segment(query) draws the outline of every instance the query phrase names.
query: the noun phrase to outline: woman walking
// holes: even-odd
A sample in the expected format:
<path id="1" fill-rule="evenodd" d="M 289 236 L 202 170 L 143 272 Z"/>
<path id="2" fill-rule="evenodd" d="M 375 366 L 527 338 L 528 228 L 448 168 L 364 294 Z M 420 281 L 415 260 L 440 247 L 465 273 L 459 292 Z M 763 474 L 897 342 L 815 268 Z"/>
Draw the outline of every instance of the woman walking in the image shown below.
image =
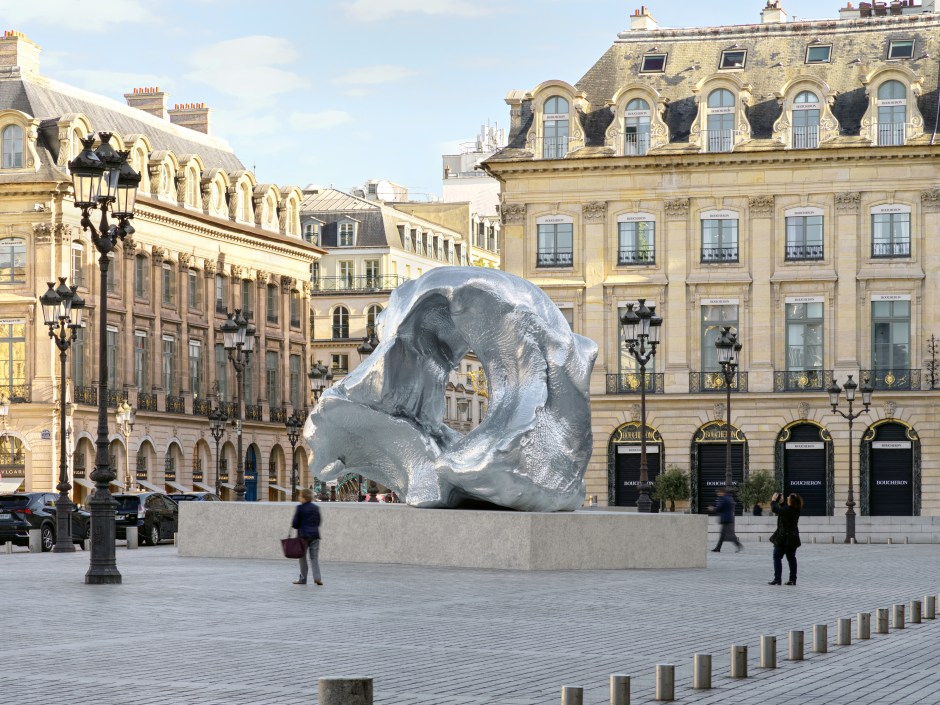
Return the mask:
<path id="1" fill-rule="evenodd" d="M 320 513 L 318 507 L 313 501 L 313 492 L 309 488 L 305 488 L 300 491 L 301 503 L 296 508 L 291 527 L 298 531 L 298 536 L 306 542 L 308 548 L 300 558 L 300 577 L 293 584 L 303 585 L 307 583 L 308 571 L 308 553 L 313 572 L 313 578 L 316 585 L 323 586 L 318 561 L 318 556 L 320 540 L 319 528 L 320 522 Z"/>
<path id="2" fill-rule="evenodd" d="M 796 552 L 801 543 L 799 533 L 798 524 L 803 502 L 802 498 L 796 494 L 790 494 L 784 503 L 782 493 L 774 493 L 771 502 L 771 511 L 777 515 L 777 528 L 769 540 L 774 546 L 773 556 L 774 570 L 774 577 L 769 585 L 781 585 L 782 571 L 782 558 L 786 556 L 789 569 L 789 578 L 786 585 L 796 585 L 797 579 L 797 567 Z"/>

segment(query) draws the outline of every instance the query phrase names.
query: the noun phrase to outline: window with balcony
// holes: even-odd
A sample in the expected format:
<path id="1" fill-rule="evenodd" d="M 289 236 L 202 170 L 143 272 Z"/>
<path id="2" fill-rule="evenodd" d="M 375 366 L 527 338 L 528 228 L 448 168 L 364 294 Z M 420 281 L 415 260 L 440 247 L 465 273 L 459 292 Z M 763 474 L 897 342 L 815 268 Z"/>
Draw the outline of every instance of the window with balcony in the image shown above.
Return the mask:
<path id="1" fill-rule="evenodd" d="M 738 322 L 738 303 L 716 303 L 706 302 L 701 305 L 702 320 L 701 339 L 701 354 L 702 370 L 709 373 L 720 372 L 721 368 L 718 362 L 717 351 L 715 344 L 721 333 L 721 329 L 726 326 L 731 328 L 733 332 L 737 332 Z"/>
<path id="2" fill-rule="evenodd" d="M 537 252 L 536 267 L 573 267 L 573 222 L 552 222 L 550 223 L 541 223 L 537 225 Z"/>
<path id="3" fill-rule="evenodd" d="M 707 124 L 705 148 L 707 152 L 729 152 L 733 149 L 734 139 L 735 115 L 736 108 L 734 95 L 728 89 L 718 89 L 711 92 L 707 98 L 706 111 Z"/>
<path id="4" fill-rule="evenodd" d="M 911 300 L 873 300 L 871 304 L 872 328 L 872 365 L 874 374 L 873 387 L 878 388 L 889 388 L 894 386 L 894 379 L 906 377 L 911 368 L 910 348 L 911 326 Z M 893 298 L 885 295 L 885 299 Z"/>
<path id="5" fill-rule="evenodd" d="M 227 309 L 225 279 L 222 275 L 218 274 L 215 277 L 214 288 L 215 310 L 219 313 L 226 313 Z"/>
<path id="6" fill-rule="evenodd" d="M 165 263 L 162 266 L 162 303 L 166 306 L 174 306 L 176 302 L 176 277 L 172 265 Z"/>
<path id="7" fill-rule="evenodd" d="M 785 219 L 786 225 L 786 246 L 785 257 L 786 261 L 822 260 L 824 255 L 823 242 L 823 217 L 821 209 L 801 209 L 808 211 L 803 215 L 799 209 L 792 215 L 787 215 Z"/>
<path id="8" fill-rule="evenodd" d="M 364 264 L 367 288 L 378 288 L 380 281 L 380 275 L 379 260 L 366 260 Z"/>
<path id="9" fill-rule="evenodd" d="M 877 145 L 882 146 L 896 146 L 905 144 L 907 121 L 907 89 L 900 81 L 890 80 L 879 85 L 877 92 Z"/>
<path id="10" fill-rule="evenodd" d="M 304 223 L 303 234 L 303 239 L 307 242 L 314 245 L 319 246 L 320 242 L 320 224 L 313 222 Z"/>
<path id="11" fill-rule="evenodd" d="M 254 306 L 255 288 L 254 284 L 251 280 L 243 279 L 240 283 L 240 298 L 243 315 L 247 321 L 254 321 Z"/>
<path id="12" fill-rule="evenodd" d="M 642 214 L 640 215 L 622 216 L 623 220 L 618 223 L 619 246 L 618 251 L 618 265 L 643 265 L 655 263 L 655 223 L 650 215 Z"/>
<path id="13" fill-rule="evenodd" d="M 545 101 L 543 108 L 542 124 L 543 136 L 543 144 L 542 157 L 548 159 L 559 159 L 564 158 L 568 151 L 569 131 L 569 118 L 570 106 L 569 101 L 560 96 L 554 96 Z"/>
<path id="14" fill-rule="evenodd" d="M 194 399 L 200 399 L 204 396 L 203 381 L 202 348 L 202 341 L 191 339 L 189 342 L 189 378 L 190 390 Z"/>
<path id="15" fill-rule="evenodd" d="M 299 329 L 301 325 L 301 297 L 300 292 L 296 290 L 291 290 L 289 299 L 290 313 L 290 325 L 292 328 Z"/>
<path id="16" fill-rule="evenodd" d="M 871 217 L 872 221 L 872 258 L 890 258 L 911 257 L 911 234 L 910 227 L 911 217 L 910 208 L 906 206 L 882 206 L 873 209 Z"/>
<path id="17" fill-rule="evenodd" d="M 334 375 L 347 374 L 349 370 L 348 358 L 348 354 L 334 354 L 331 355 L 331 369 Z"/>
<path id="18" fill-rule="evenodd" d="M 135 385 L 140 393 L 149 393 L 151 387 L 150 372 L 149 337 L 148 332 L 143 330 L 136 330 L 134 341 L 134 373 Z"/>
<path id="19" fill-rule="evenodd" d="M 84 246 L 79 242 L 73 242 L 71 249 L 71 284 L 78 287 L 84 287 L 85 283 L 84 278 Z"/>
<path id="20" fill-rule="evenodd" d="M 814 149 L 818 147 L 819 141 L 820 114 L 821 106 L 818 96 L 810 91 L 802 91 L 795 98 L 792 107 L 792 149 Z"/>
<path id="21" fill-rule="evenodd" d="M 298 355 L 290 355 L 289 360 L 289 383 L 290 403 L 293 410 L 299 412 L 303 405 L 302 398 L 301 357 Z"/>
<path id="22" fill-rule="evenodd" d="M 650 130 L 651 112 L 649 104 L 643 99 L 635 98 L 627 104 L 624 116 L 624 155 L 629 156 L 642 156 L 647 154 L 650 144 Z"/>
<path id="23" fill-rule="evenodd" d="M 7 321 L 0 322 L 0 391 L 10 400 L 28 398 L 25 393 L 28 383 L 26 357 L 26 326 L 25 321 Z"/>
<path id="24" fill-rule="evenodd" d="M 215 380 L 219 389 L 219 401 L 225 401 L 229 400 L 229 391 L 228 381 L 229 363 L 227 357 L 227 353 L 222 343 L 215 344 Z"/>
<path id="25" fill-rule="evenodd" d="M 338 246 L 343 247 L 353 247 L 355 244 L 356 224 L 353 222 L 342 222 L 338 224 Z"/>
<path id="26" fill-rule="evenodd" d="M 313 287 L 318 287 L 320 282 L 320 265 L 319 261 L 311 263 L 310 268 L 310 275 L 311 283 L 315 286 Z"/>
<path id="27" fill-rule="evenodd" d="M 135 299 L 143 301 L 149 300 L 150 287 L 149 280 L 150 266 L 149 259 L 144 254 L 139 254 L 135 256 L 135 272 L 134 291 Z"/>
<path id="28" fill-rule="evenodd" d="M 89 374 L 85 361 L 86 350 L 85 341 L 85 328 L 79 328 L 77 332 L 77 336 L 72 345 L 71 354 L 69 354 L 72 380 L 75 387 L 84 387 L 88 385 Z M 4 326 L 0 326 L 1 333 Z"/>
<path id="29" fill-rule="evenodd" d="M 367 317 L 366 321 L 367 325 L 366 335 L 371 336 L 376 333 L 376 319 L 383 309 L 381 305 L 373 304 L 368 307 L 366 313 Z"/>
<path id="30" fill-rule="evenodd" d="M 739 258 L 738 241 L 738 217 L 703 217 L 701 221 L 702 239 L 701 262 L 706 263 L 738 262 Z"/>
<path id="31" fill-rule="evenodd" d="M 266 321 L 270 324 L 278 324 L 279 318 L 279 296 L 278 287 L 274 285 L 268 285 L 266 288 Z"/>
<path id="32" fill-rule="evenodd" d="M 823 366 L 823 302 L 821 301 L 786 303 L 786 339 L 787 389 L 824 389 Z"/>
<path id="33" fill-rule="evenodd" d="M 267 399 L 270 407 L 275 407 L 281 405 L 280 392 L 279 353 L 276 351 L 266 351 L 265 356 L 265 370 L 266 392 Z"/>
<path id="34" fill-rule="evenodd" d="M 202 300 L 203 296 L 202 287 L 199 278 L 199 273 L 195 270 L 189 269 L 187 280 L 188 286 L 188 304 L 190 309 L 201 310 L 203 304 Z"/>
<path id="35" fill-rule="evenodd" d="M 167 395 L 175 395 L 178 390 L 178 386 L 176 376 L 176 341 L 174 337 L 170 335 L 162 335 L 162 344 L 161 381 L 163 388 Z"/>
<path id="36" fill-rule="evenodd" d="M 106 329 L 106 343 L 107 373 L 107 389 L 113 391 L 117 390 L 119 382 L 119 371 L 118 366 L 119 354 L 119 329 L 115 326 L 108 325 Z"/>
<path id="37" fill-rule="evenodd" d="M 337 265 L 338 280 L 337 284 L 339 289 L 352 289 L 354 285 L 354 261 L 339 261 Z"/>
<path id="38" fill-rule="evenodd" d="M 0 151 L 2 151 L 2 168 L 7 169 L 22 168 L 23 164 L 23 129 L 17 125 L 8 125 L 2 129 L 2 137 L 0 137 Z"/>
<path id="39" fill-rule="evenodd" d="M 26 280 L 26 247 L 25 240 L 21 238 L 5 238 L 0 241 L 0 284 L 23 284 Z"/>
<path id="40" fill-rule="evenodd" d="M 332 316 L 332 339 L 349 339 L 349 310 L 344 306 L 339 306 L 334 309 Z"/>

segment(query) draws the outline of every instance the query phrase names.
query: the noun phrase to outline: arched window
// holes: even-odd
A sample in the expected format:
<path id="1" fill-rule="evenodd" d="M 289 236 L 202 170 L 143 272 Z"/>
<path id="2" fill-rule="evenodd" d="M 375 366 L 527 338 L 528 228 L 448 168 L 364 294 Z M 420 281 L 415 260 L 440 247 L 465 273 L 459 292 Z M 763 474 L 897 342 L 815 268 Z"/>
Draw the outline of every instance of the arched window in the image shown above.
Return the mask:
<path id="1" fill-rule="evenodd" d="M 716 89 L 709 94 L 707 102 L 706 152 L 731 152 L 734 140 L 735 108 L 735 100 L 733 94 L 728 89 Z"/>
<path id="2" fill-rule="evenodd" d="M 648 152 L 650 140 L 650 106 L 645 100 L 637 98 L 632 100 L 627 104 L 624 119 L 624 131 L 625 135 L 624 154 L 630 156 L 643 156 Z"/>
<path id="3" fill-rule="evenodd" d="M 802 91 L 795 98 L 792 108 L 792 148 L 797 149 L 813 149 L 819 146 L 820 105 L 818 96 L 810 91 Z"/>
<path id="4" fill-rule="evenodd" d="M 0 284 L 21 284 L 26 282 L 26 247 L 25 240 L 20 238 L 5 238 L 0 241 Z"/>
<path id="5" fill-rule="evenodd" d="M 383 310 L 381 305 L 373 304 L 367 308 L 367 325 L 366 336 L 371 337 L 375 332 L 375 328 L 376 320 L 380 312 Z"/>
<path id="6" fill-rule="evenodd" d="M 23 132 L 22 128 L 16 125 L 8 125 L 2 131 L 2 169 L 22 168 L 23 164 Z"/>
<path id="7" fill-rule="evenodd" d="M 343 306 L 339 306 L 333 311 L 332 320 L 332 339 L 349 339 L 349 312 L 347 308 Z"/>
<path id="8" fill-rule="evenodd" d="M 907 119 L 907 92 L 905 87 L 901 82 L 894 80 L 889 80 L 880 85 L 877 92 L 878 122 L 878 137 L 877 142 L 879 146 L 888 146 L 903 145 L 905 141 L 905 130 Z"/>
<path id="9" fill-rule="evenodd" d="M 5 435 L 0 438 L 0 472 L 8 476 L 22 476 L 25 469 L 25 447 L 21 440 L 14 436 L 10 435 Z"/>
<path id="10" fill-rule="evenodd" d="M 552 159 L 564 158 L 568 150 L 569 126 L 569 102 L 561 96 L 553 96 L 545 102 L 543 112 L 543 158 Z"/>

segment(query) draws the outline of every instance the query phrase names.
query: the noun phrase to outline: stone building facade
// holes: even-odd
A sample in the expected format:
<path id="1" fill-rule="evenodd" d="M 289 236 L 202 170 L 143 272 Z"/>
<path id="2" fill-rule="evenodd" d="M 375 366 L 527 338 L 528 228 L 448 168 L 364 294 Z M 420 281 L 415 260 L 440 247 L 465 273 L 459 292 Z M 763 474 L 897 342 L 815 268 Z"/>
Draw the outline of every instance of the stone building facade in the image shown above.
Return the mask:
<path id="1" fill-rule="evenodd" d="M 940 227 L 940 151 L 936 131 L 940 15 L 916 2 L 843 9 L 838 20 L 788 22 L 780 2 L 767 2 L 760 24 L 661 30 L 645 7 L 637 11 L 609 49 L 576 85 L 555 79 L 507 96 L 511 114 L 509 146 L 485 162 L 487 170 L 502 182 L 503 268 L 541 286 L 567 312 L 575 331 L 598 341 L 600 350 L 592 381 L 594 451 L 587 475 L 587 492 L 605 505 L 635 504 L 640 432 L 638 387 L 646 384 L 652 469 L 674 465 L 691 472 L 693 511 L 702 511 L 724 480 L 725 393 L 714 346 L 721 325 L 736 329 L 743 345 L 739 373 L 731 383 L 734 480 L 757 468 L 774 472 L 784 489 L 806 495 L 808 514 L 844 513 L 852 453 L 855 494 L 862 514 L 940 514 L 940 416 L 937 411 L 940 272 L 940 251 L 933 236 Z M 662 344 L 644 380 L 623 346 L 618 317 L 627 305 L 644 297 L 664 318 Z M 869 379 L 876 390 L 870 413 L 856 421 L 850 448 L 847 422 L 831 412 L 826 391 L 834 380 L 843 381 Z"/>

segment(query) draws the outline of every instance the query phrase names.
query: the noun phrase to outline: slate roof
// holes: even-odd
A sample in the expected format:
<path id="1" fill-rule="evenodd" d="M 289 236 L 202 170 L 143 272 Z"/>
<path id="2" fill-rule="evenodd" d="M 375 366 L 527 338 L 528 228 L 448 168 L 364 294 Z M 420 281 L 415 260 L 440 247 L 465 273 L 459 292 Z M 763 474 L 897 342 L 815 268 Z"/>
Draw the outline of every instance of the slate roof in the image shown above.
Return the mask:
<path id="1" fill-rule="evenodd" d="M 328 248 L 338 246 L 338 223 L 348 218 L 358 221 L 356 247 L 388 247 L 389 243 L 381 205 L 357 197 L 337 189 L 327 188 L 315 194 L 305 194 L 301 204 L 301 221 L 313 217 L 322 222 L 320 246 Z"/>

